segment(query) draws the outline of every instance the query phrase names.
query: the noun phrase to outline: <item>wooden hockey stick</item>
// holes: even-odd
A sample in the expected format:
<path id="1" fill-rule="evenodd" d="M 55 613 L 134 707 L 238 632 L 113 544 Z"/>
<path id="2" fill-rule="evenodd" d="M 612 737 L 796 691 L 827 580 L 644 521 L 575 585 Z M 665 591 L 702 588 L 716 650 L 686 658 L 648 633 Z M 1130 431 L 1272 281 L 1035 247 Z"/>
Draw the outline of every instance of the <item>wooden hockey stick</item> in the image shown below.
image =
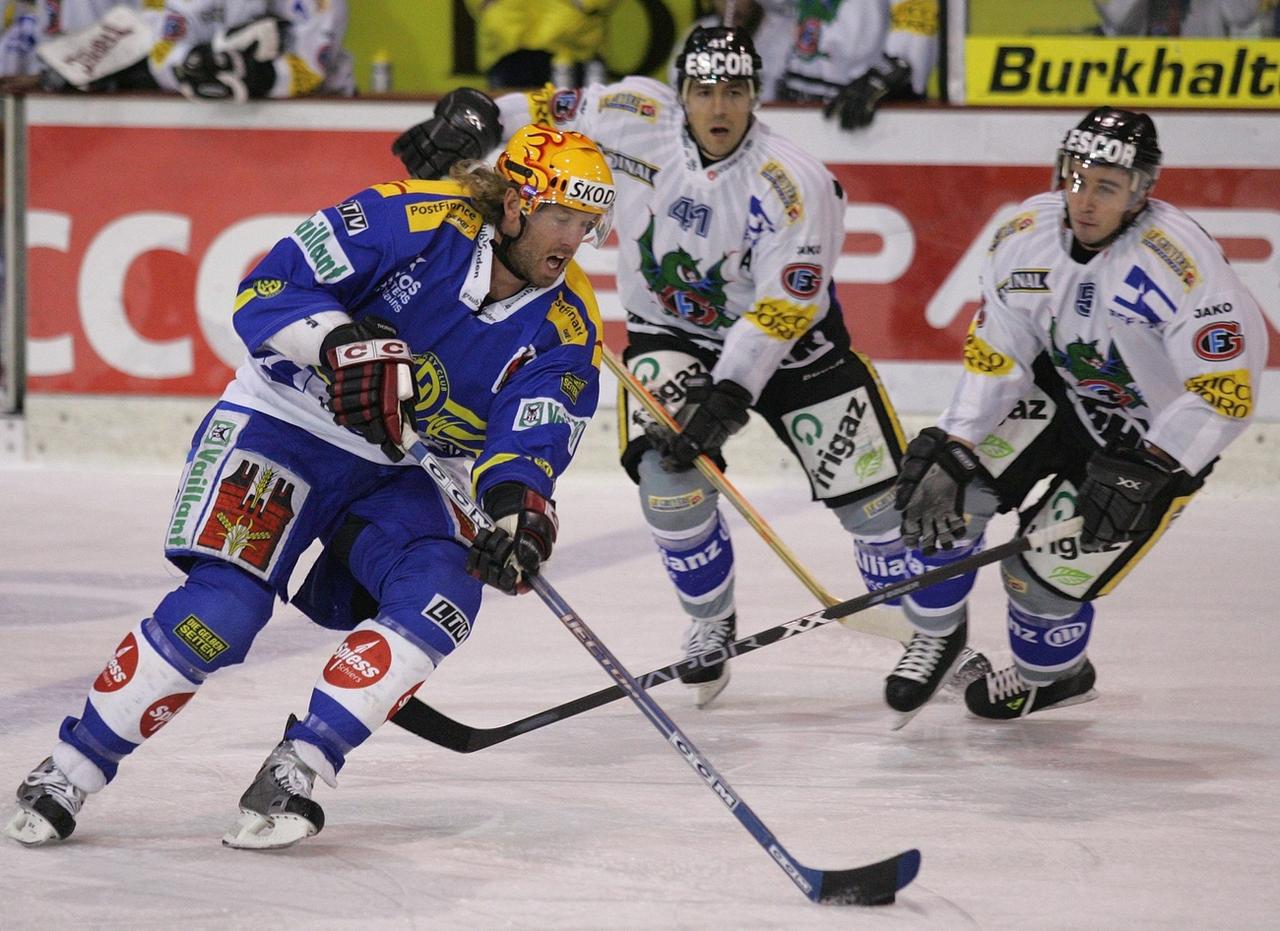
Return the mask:
<path id="1" fill-rule="evenodd" d="M 812 902 L 837 905 L 877 905 L 893 903 L 897 891 L 915 879 L 920 863 L 920 852 L 912 848 L 875 864 L 840 870 L 821 870 L 803 865 L 789 854 L 759 817 L 652 698 L 540 573 L 528 578 L 532 589 L 611 677 L 700 778 L 712 790 L 778 866 Z M 411 429 L 405 426 L 404 449 L 420 464 L 452 502 L 479 528 L 492 529 L 495 523 L 454 480 Z"/>
<path id="2" fill-rule="evenodd" d="M 738 490 L 709 456 L 701 453 L 695 461 L 696 467 L 721 494 L 726 498 L 804 586 L 826 607 L 841 603 L 808 572 L 762 516 Z M 626 390 L 660 423 L 674 431 L 679 430 L 679 426 L 665 408 L 612 351 L 604 346 L 604 362 Z M 905 620 L 887 612 L 850 617 L 841 622 L 848 628 L 905 643 L 911 639 L 912 632 Z"/>

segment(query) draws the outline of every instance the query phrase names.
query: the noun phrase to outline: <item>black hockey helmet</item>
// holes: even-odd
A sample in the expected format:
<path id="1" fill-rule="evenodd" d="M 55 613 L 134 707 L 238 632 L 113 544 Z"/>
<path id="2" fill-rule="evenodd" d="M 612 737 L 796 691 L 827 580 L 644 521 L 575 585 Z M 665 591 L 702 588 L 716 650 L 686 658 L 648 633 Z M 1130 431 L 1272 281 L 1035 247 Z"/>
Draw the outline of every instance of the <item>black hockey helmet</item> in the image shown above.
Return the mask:
<path id="1" fill-rule="evenodd" d="M 688 38 L 676 61 L 677 89 L 683 97 L 688 82 L 711 84 L 741 79 L 750 80 L 755 95 L 760 93 L 761 84 L 762 60 L 747 33 L 737 28 L 728 26 L 696 27 Z"/>
<path id="2" fill-rule="evenodd" d="M 1097 107 L 1091 111 L 1072 129 L 1067 132 L 1058 151 L 1054 188 L 1060 187 L 1068 177 L 1073 159 L 1086 166 L 1107 165 L 1128 170 L 1133 178 L 1132 189 L 1136 195 L 1143 195 L 1150 191 L 1158 176 L 1162 155 L 1158 144 L 1155 124 L 1148 114 L 1110 107 Z"/>

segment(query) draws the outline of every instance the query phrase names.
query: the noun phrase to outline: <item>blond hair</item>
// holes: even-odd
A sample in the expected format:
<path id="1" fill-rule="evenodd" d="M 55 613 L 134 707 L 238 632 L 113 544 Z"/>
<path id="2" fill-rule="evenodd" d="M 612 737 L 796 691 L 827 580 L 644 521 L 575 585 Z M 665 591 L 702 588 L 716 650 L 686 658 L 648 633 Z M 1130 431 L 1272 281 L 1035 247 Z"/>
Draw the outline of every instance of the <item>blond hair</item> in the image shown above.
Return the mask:
<path id="1" fill-rule="evenodd" d="M 502 176 L 491 166 L 482 161 L 469 159 L 456 162 L 451 168 L 449 173 L 450 179 L 464 187 L 471 198 L 474 206 L 486 222 L 496 226 L 500 225 L 505 213 L 504 203 L 506 191 L 516 189 L 516 184 Z"/>

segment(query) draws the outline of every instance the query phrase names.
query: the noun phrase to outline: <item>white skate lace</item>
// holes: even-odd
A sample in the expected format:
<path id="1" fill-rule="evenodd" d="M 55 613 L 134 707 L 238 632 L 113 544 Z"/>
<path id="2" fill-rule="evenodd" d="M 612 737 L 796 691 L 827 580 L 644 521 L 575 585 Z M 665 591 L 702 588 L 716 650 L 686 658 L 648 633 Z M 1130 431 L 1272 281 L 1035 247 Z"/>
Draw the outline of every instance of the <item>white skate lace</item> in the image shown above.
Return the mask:
<path id="1" fill-rule="evenodd" d="M 689 630 L 686 640 L 686 655 L 692 657 L 721 647 L 730 641 L 729 630 L 729 619 L 714 621 L 694 620 Z"/>
<path id="2" fill-rule="evenodd" d="M 24 781 L 27 786 L 42 788 L 73 816 L 77 815 L 87 796 L 73 784 L 68 779 L 51 761 L 47 768 L 41 769 L 29 774 Z"/>
<path id="3" fill-rule="evenodd" d="M 994 703 L 1001 702 L 1021 692 L 1028 691 L 1031 687 L 1021 676 L 1016 666 L 1011 666 L 988 675 L 987 684 L 989 700 Z"/>
<path id="4" fill-rule="evenodd" d="M 916 633 L 908 645 L 906 651 L 893 671 L 892 675 L 910 679 L 924 684 L 928 683 L 947 645 L 947 637 Z"/>
<path id="5" fill-rule="evenodd" d="M 286 757 L 278 762 L 272 770 L 273 776 L 278 785 L 292 795 L 300 795 L 307 798 L 311 796 L 314 780 L 314 773 L 300 761 L 290 757 Z"/>

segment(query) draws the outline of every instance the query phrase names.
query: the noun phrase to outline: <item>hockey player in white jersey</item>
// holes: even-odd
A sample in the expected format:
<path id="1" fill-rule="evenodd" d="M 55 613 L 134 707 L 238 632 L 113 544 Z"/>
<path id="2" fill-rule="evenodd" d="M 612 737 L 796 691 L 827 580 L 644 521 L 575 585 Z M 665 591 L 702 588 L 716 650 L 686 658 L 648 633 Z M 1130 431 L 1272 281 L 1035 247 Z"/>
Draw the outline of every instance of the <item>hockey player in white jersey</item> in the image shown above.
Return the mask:
<path id="1" fill-rule="evenodd" d="M 1053 192 L 1029 198 L 995 235 L 982 274 L 983 301 L 965 339 L 962 376 L 940 421 L 909 443 L 897 489 L 907 544 L 962 556 L 980 546 L 984 528 L 992 514 L 1017 509 L 1022 529 L 1037 529 L 1078 514 L 1085 520 L 1080 536 L 1002 562 L 1013 664 L 969 685 L 964 698 L 971 713 L 987 719 L 1009 719 L 1094 698 L 1095 668 L 1085 653 L 1095 616 L 1094 600 L 1112 591 L 1148 552 L 1207 478 L 1217 458 L 1250 421 L 1267 352 L 1267 335 L 1260 309 L 1208 234 L 1183 211 L 1150 196 L 1162 158 L 1154 122 L 1145 114 L 1100 106 L 1066 134 L 1058 154 Z M 968 631 L 963 599 L 923 617 L 908 615 L 918 632 L 887 683 L 887 699 L 897 708 L 925 702 Z M 1051 480 L 1035 501 L 1025 500 L 1041 479 Z"/>
<path id="2" fill-rule="evenodd" d="M 683 425 L 682 433 L 664 436 L 631 398 L 621 397 L 622 463 L 639 486 L 641 508 L 690 623 L 684 646 L 690 656 L 720 648 L 735 636 L 734 553 L 715 489 L 692 465 L 701 452 L 723 465 L 722 444 L 747 423 L 750 409 L 760 414 L 803 465 L 814 497 L 829 508 L 853 538 L 858 567 L 869 587 L 880 587 L 906 575 L 905 559 L 891 493 L 904 441 L 896 416 L 869 360 L 852 351 L 832 275 L 843 244 L 844 192 L 826 168 L 798 145 L 775 134 L 755 116 L 761 64 L 749 39 L 730 27 L 696 29 L 679 57 L 677 88 L 641 76 L 612 84 L 501 96 L 497 101 L 503 126 L 540 118 L 584 132 L 602 145 L 617 178 L 618 287 L 627 315 L 626 363 Z M 443 99 L 434 118 L 404 133 L 394 147 L 412 173 L 428 177 L 448 164 L 447 137 L 470 120 L 454 118 L 455 100 Z M 703 706 L 728 682 L 728 667 L 715 663 L 684 677 Z M 472 109 L 479 121 L 493 117 Z"/>

